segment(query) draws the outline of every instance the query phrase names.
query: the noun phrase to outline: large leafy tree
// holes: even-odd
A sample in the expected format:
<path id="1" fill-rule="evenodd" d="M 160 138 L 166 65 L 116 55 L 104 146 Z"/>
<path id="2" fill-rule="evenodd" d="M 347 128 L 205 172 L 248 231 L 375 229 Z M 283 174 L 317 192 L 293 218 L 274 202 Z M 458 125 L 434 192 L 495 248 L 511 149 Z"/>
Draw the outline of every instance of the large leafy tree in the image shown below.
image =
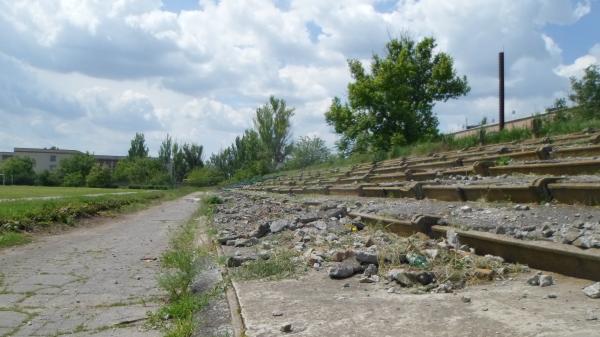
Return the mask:
<path id="1" fill-rule="evenodd" d="M 137 158 L 143 158 L 148 157 L 149 150 L 147 146 L 146 147 L 145 137 L 143 133 L 137 133 L 131 141 L 130 148 L 128 152 L 128 156 L 130 159 Z"/>
<path id="2" fill-rule="evenodd" d="M 62 179 L 65 186 L 83 186 L 86 182 L 86 178 L 96 163 L 94 156 L 88 153 L 79 153 L 67 158 L 61 160 L 59 164 L 59 175 Z"/>
<path id="3" fill-rule="evenodd" d="M 294 113 L 294 108 L 288 108 L 285 100 L 276 98 L 272 95 L 266 104 L 258 108 L 256 112 L 256 116 L 254 120 L 254 125 L 262 143 L 272 159 L 274 165 L 282 164 L 291 149 L 290 143 L 291 131 L 290 133 L 291 125 L 290 120 Z"/>
<path id="4" fill-rule="evenodd" d="M 34 171 L 35 161 L 34 159 L 27 157 L 18 157 L 16 156 L 3 161 L 0 167 L 0 173 L 5 174 L 4 180 L 9 183 L 11 182 L 18 185 L 31 185 L 35 182 L 36 175 Z"/>
<path id="5" fill-rule="evenodd" d="M 318 137 L 310 137 L 306 136 L 304 137 L 300 137 L 293 145 L 289 161 L 285 165 L 290 168 L 303 168 L 308 166 L 326 161 L 330 156 L 330 152 L 326 145 L 324 140 Z"/>
<path id="6" fill-rule="evenodd" d="M 338 98 L 334 98 L 331 107 L 325 114 L 327 122 L 342 136 L 337 146 L 344 152 L 375 150 L 388 150 L 395 145 L 410 144 L 423 138 L 437 135 L 438 121 L 432 110 L 436 102 L 445 101 L 467 94 L 470 90 L 466 77 L 457 77 L 452 58 L 448 54 L 434 51 L 436 44 L 434 38 L 425 38 L 418 43 L 406 36 L 399 39 L 392 39 L 386 46 L 385 56 L 373 55 L 370 72 L 366 71 L 359 60 L 348 60 L 350 72 L 354 81 L 348 85 L 348 102 L 344 103 Z"/>
<path id="7" fill-rule="evenodd" d="M 584 113 L 590 116 L 600 114 L 600 67 L 597 65 L 590 65 L 585 69 L 583 77 L 580 79 L 573 77 L 570 79 L 573 93 L 570 95 L 570 99 L 583 109 Z"/>
<path id="8" fill-rule="evenodd" d="M 188 172 L 196 168 L 203 167 L 203 162 L 202 158 L 203 154 L 203 146 L 195 144 L 194 143 L 190 144 L 185 143 L 182 148 L 183 152 L 183 156 L 187 167 Z"/>

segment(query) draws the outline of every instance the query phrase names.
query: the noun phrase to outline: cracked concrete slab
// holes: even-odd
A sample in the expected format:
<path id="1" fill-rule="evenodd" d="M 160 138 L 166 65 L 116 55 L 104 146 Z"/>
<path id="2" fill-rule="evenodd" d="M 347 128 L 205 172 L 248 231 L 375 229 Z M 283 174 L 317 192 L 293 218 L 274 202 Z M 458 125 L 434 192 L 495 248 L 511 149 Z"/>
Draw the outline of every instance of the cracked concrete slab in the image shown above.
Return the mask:
<path id="1" fill-rule="evenodd" d="M 492 284 L 469 287 L 459 293 L 443 294 L 429 294 L 389 293 L 382 284 L 360 284 L 357 277 L 341 281 L 330 280 L 324 273 L 312 271 L 298 279 L 236 282 L 235 285 L 247 328 L 246 335 L 250 337 L 283 336 L 336 336 L 353 337 L 376 336 L 380 337 L 403 336 L 478 336 L 591 336 L 597 334 L 600 324 L 598 320 L 586 320 L 586 313 L 590 310 L 598 310 L 600 305 L 597 301 L 588 298 L 579 291 L 588 281 L 554 274 L 556 284 L 550 287 L 532 287 L 526 284 L 524 275 L 513 281 L 498 281 Z M 283 333 L 280 328 L 287 323 L 292 323 L 292 333 Z M 467 304 L 462 300 L 463 295 L 471 301 Z M 547 298 L 547 294 L 554 294 L 556 298 Z"/>
<path id="2" fill-rule="evenodd" d="M 0 296 L 0 336 L 44 336 L 65 334 L 75 336 L 159 336 L 159 331 L 144 331 L 143 325 L 147 312 L 157 309 L 159 297 L 163 294 L 158 287 L 156 277 L 160 271 L 158 257 L 167 248 L 170 230 L 188 219 L 199 206 L 197 197 L 189 196 L 177 200 L 166 202 L 139 212 L 101 221 L 93 226 L 83 227 L 62 234 L 44 237 L 32 244 L 0 251 L 0 264 L 3 277 L 3 292 Z"/>

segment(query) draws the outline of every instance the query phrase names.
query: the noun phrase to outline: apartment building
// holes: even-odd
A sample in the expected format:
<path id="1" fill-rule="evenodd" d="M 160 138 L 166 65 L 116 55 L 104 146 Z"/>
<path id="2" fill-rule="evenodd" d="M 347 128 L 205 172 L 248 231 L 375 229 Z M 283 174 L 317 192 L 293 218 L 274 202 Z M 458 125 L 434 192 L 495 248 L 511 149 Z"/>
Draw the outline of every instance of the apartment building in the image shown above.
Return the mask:
<path id="1" fill-rule="evenodd" d="M 0 152 L 0 164 L 5 160 L 14 157 L 28 157 L 34 159 L 35 163 L 34 170 L 37 174 L 46 170 L 52 171 L 58 168 L 60 161 L 71 157 L 76 154 L 81 154 L 81 151 L 60 149 L 54 148 L 49 149 L 27 148 L 14 148 L 14 152 Z M 99 164 L 109 168 L 114 169 L 118 161 L 125 158 L 125 156 L 99 155 L 93 155 Z"/>

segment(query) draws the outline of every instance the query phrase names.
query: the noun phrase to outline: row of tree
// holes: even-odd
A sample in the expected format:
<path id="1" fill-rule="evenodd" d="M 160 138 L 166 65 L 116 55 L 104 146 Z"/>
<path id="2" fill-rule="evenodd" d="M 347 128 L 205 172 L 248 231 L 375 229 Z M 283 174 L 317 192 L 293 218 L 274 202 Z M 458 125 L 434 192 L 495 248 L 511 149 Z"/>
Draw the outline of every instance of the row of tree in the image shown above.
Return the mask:
<path id="1" fill-rule="evenodd" d="M 190 183 L 202 186 L 211 185 L 225 180 L 233 182 L 244 180 L 284 168 L 290 169 L 299 168 L 326 161 L 330 158 L 331 154 L 324 141 L 317 137 L 301 137 L 294 143 L 291 139 L 291 119 L 294 114 L 294 108 L 289 108 L 284 100 L 271 96 L 267 103 L 257 108 L 253 123 L 253 128 L 245 130 L 243 135 L 236 137 L 230 146 L 212 155 L 204 168 L 191 172 L 189 178 Z"/>

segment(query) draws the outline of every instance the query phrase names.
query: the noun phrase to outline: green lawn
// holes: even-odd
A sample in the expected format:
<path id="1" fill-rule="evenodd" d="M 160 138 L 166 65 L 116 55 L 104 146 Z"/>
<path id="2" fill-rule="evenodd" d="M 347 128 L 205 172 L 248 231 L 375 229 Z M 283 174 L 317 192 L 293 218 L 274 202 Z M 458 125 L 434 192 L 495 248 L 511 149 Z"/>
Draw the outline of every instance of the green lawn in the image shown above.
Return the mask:
<path id="1" fill-rule="evenodd" d="M 57 187 L 35 186 L 4 186 L 0 185 L 0 200 L 5 199 L 33 198 L 36 197 L 69 197 L 100 194 L 110 194 L 128 192 L 139 192 L 140 190 L 106 188 L 69 187 Z"/>
<path id="2" fill-rule="evenodd" d="M 167 200 L 182 196 L 196 190 L 192 188 L 181 188 L 169 190 L 152 191 L 148 190 L 81 188 L 20 186 L 0 186 L 0 248 L 29 242 L 30 238 L 26 233 L 49 227 L 58 224 L 75 225 L 79 218 L 94 216 L 117 211 L 136 209 L 157 201 Z M 60 197 L 55 199 L 44 199 L 39 197 Z"/>

